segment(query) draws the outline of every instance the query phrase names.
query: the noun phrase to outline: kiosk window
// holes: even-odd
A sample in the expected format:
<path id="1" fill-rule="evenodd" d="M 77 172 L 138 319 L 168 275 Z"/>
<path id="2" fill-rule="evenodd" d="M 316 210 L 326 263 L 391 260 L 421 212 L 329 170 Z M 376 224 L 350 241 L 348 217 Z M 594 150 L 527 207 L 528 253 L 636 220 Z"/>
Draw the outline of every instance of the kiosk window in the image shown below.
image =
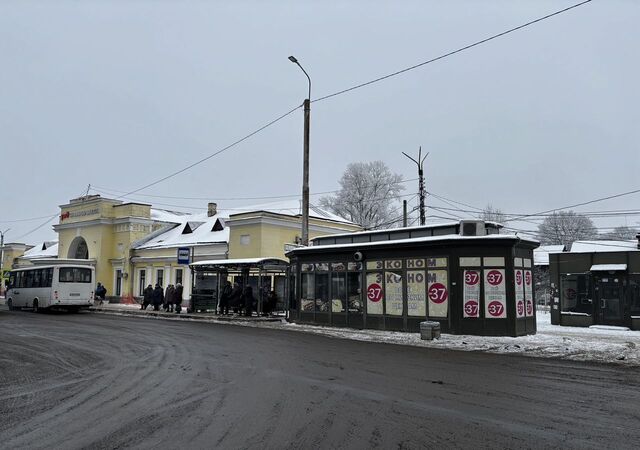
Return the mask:
<path id="1" fill-rule="evenodd" d="M 331 275 L 331 304 L 332 312 L 336 313 L 345 312 L 346 308 L 346 273 L 342 272 L 333 272 Z"/>
<path id="2" fill-rule="evenodd" d="M 585 313 L 591 315 L 593 312 L 593 302 L 590 294 L 589 277 L 585 274 L 569 274 L 561 276 L 561 312 L 568 312 Z"/>
<path id="3" fill-rule="evenodd" d="M 640 316 L 640 274 L 634 274 L 629 277 L 629 289 L 630 312 L 631 316 Z"/>
<path id="4" fill-rule="evenodd" d="M 348 303 L 348 308 L 350 312 L 355 313 L 362 313 L 363 309 L 363 304 L 361 290 L 361 272 L 349 271 L 347 275 Z M 351 270 L 351 262 L 350 265 L 350 270 Z"/>

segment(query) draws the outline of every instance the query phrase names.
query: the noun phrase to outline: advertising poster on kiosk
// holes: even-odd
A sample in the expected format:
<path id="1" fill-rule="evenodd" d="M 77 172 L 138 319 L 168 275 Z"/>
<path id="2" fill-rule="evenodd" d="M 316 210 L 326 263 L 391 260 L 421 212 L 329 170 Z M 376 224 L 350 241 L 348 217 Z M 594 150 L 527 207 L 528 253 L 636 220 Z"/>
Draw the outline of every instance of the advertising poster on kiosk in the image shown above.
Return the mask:
<path id="1" fill-rule="evenodd" d="M 531 317 L 535 315 L 534 307 L 532 285 L 532 270 L 524 270 L 525 297 L 526 309 L 526 317 Z"/>
<path id="2" fill-rule="evenodd" d="M 383 314 L 383 302 L 382 273 L 378 272 L 373 273 L 367 273 L 366 280 L 367 314 Z"/>
<path id="3" fill-rule="evenodd" d="M 448 313 L 448 298 L 449 298 L 447 270 L 431 270 L 427 272 L 428 286 L 427 295 L 429 299 L 429 317 L 446 318 Z"/>
<path id="4" fill-rule="evenodd" d="M 386 300 L 385 305 L 386 315 L 396 315 L 401 316 L 403 313 L 403 281 L 402 272 L 397 273 L 388 271 L 385 271 L 385 294 Z"/>
<path id="5" fill-rule="evenodd" d="M 521 269 L 515 269 L 514 273 L 515 295 L 516 317 L 521 318 L 525 317 L 525 307 L 524 284 L 524 271 Z"/>
<path id="6" fill-rule="evenodd" d="M 481 276 L 479 270 L 464 270 L 464 286 L 463 315 L 464 318 L 479 318 L 480 293 L 480 284 Z"/>
<path id="7" fill-rule="evenodd" d="M 426 280 L 425 271 L 421 271 L 407 271 L 407 297 L 408 315 L 411 316 L 426 317 Z"/>
<path id="8" fill-rule="evenodd" d="M 498 319 L 507 317 L 506 308 L 506 296 L 505 273 L 505 269 L 484 269 L 484 292 L 485 314 L 485 318 Z"/>

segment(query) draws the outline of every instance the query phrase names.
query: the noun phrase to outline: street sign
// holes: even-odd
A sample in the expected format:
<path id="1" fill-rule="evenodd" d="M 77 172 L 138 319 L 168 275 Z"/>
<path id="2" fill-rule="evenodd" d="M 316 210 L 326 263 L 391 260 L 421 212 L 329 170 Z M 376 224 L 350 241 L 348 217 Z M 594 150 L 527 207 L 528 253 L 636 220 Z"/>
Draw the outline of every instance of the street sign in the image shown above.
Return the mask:
<path id="1" fill-rule="evenodd" d="M 190 262 L 190 249 L 188 248 L 178 248 L 177 253 L 177 263 L 180 264 L 189 264 Z"/>

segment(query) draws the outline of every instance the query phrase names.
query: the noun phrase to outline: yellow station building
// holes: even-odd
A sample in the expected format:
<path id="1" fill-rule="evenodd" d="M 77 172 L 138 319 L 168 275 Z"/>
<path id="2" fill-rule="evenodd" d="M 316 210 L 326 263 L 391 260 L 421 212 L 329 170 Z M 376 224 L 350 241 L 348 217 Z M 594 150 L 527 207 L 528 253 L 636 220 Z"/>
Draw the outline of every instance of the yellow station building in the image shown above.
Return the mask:
<path id="1" fill-rule="evenodd" d="M 180 282 L 184 285 L 184 298 L 189 299 L 191 284 L 191 274 L 188 264 L 178 264 L 177 249 L 188 249 L 190 262 L 226 259 L 268 257 L 286 259 L 285 254 L 301 240 L 301 209 L 298 200 L 220 211 L 215 203 L 209 203 L 205 214 L 188 214 L 153 208 L 150 204 L 124 202 L 95 195 L 90 195 L 74 199 L 60 206 L 59 222 L 53 227 L 58 235 L 58 243 L 45 243 L 25 252 L 22 256 L 13 256 L 13 267 L 37 264 L 50 264 L 54 258 L 58 262 L 79 262 L 96 266 L 96 281 L 105 285 L 109 297 L 129 301 L 140 296 L 145 285 L 158 283 L 163 287 Z M 361 227 L 322 209 L 310 206 L 309 238 L 330 234 L 361 231 Z"/>

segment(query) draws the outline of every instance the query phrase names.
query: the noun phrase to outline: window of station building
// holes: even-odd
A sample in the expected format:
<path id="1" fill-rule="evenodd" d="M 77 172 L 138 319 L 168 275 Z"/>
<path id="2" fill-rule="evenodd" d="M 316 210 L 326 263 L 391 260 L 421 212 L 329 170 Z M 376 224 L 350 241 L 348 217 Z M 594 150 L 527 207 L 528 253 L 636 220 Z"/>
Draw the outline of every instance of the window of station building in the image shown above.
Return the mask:
<path id="1" fill-rule="evenodd" d="M 250 240 L 250 235 L 246 234 L 248 235 L 241 235 L 240 238 L 240 245 L 250 245 L 251 239 Z"/>
<path id="2" fill-rule="evenodd" d="M 140 269 L 139 272 L 139 295 L 142 296 L 144 295 L 144 290 L 146 287 L 146 270 L 144 269 Z"/>
<path id="3" fill-rule="evenodd" d="M 176 269 L 175 272 L 175 284 L 177 285 L 178 283 L 183 284 L 183 269 Z"/>
<path id="4" fill-rule="evenodd" d="M 348 311 L 352 313 L 362 313 L 363 309 L 363 304 L 361 287 L 362 283 L 362 263 L 356 262 L 348 262 L 347 283 L 347 291 Z"/>
<path id="5" fill-rule="evenodd" d="M 329 263 L 319 263 L 315 265 L 315 299 L 316 301 L 315 306 L 317 312 L 329 312 L 330 305 L 329 302 Z"/>
<path id="6" fill-rule="evenodd" d="M 163 287 L 164 285 L 164 270 L 162 269 L 157 269 L 156 272 L 156 283 L 160 285 L 160 287 Z"/>
<path id="7" fill-rule="evenodd" d="M 315 281 L 314 264 L 301 264 L 301 297 L 300 306 L 302 312 L 313 312 L 315 307 Z"/>
<path id="8" fill-rule="evenodd" d="M 628 286 L 630 307 L 630 315 L 636 318 L 640 318 L 640 274 L 631 274 L 629 277 L 629 282 Z"/>
<path id="9" fill-rule="evenodd" d="M 591 297 L 590 280 L 588 274 L 561 274 L 560 287 L 561 309 L 562 313 L 574 313 L 582 315 L 593 315 L 593 302 Z"/>

